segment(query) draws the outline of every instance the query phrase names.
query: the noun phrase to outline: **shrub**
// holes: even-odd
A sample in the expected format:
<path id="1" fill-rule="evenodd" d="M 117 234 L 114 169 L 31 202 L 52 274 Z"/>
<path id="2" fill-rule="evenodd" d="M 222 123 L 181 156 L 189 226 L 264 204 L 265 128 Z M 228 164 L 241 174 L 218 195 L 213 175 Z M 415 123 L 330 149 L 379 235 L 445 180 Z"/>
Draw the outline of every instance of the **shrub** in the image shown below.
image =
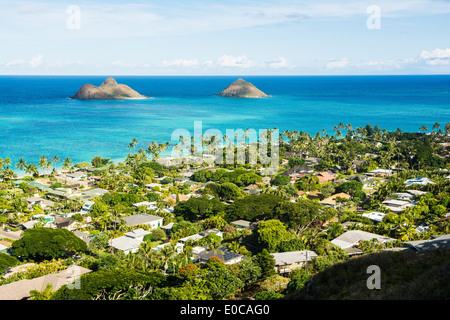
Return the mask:
<path id="1" fill-rule="evenodd" d="M 0 253 L 0 273 L 4 272 L 7 269 L 5 268 L 13 267 L 17 266 L 19 264 L 19 260 L 16 258 L 7 254 Z"/>
<path id="2" fill-rule="evenodd" d="M 271 300 L 280 299 L 284 297 L 285 296 L 281 293 L 277 292 L 273 290 L 270 290 L 266 291 L 262 291 L 257 293 L 252 297 L 257 300 Z"/>

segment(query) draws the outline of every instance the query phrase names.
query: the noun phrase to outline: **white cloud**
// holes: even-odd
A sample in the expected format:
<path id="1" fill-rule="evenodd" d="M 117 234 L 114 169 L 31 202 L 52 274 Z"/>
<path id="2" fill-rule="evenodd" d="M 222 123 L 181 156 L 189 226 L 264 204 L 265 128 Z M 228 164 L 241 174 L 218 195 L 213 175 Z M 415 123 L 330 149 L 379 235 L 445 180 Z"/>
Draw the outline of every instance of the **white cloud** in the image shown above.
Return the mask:
<path id="1" fill-rule="evenodd" d="M 40 54 L 39 55 L 33 58 L 29 61 L 29 65 L 31 68 L 35 68 L 39 67 L 43 64 L 44 60 L 44 56 Z"/>
<path id="2" fill-rule="evenodd" d="M 26 60 L 21 59 L 18 59 L 5 63 L 5 66 L 9 67 L 16 66 L 21 66 L 26 64 Z"/>
<path id="3" fill-rule="evenodd" d="M 334 60 L 336 59 L 331 60 L 326 64 L 326 68 L 329 69 L 341 69 L 346 67 L 349 65 L 349 61 L 345 58 L 337 60 Z"/>
<path id="4" fill-rule="evenodd" d="M 279 57 L 275 59 L 266 63 L 269 67 L 277 69 L 280 68 L 284 68 L 288 66 L 288 62 L 287 61 L 284 57 Z"/>
<path id="5" fill-rule="evenodd" d="M 450 48 L 442 49 L 438 49 L 437 47 L 437 49 L 430 51 L 422 51 L 420 55 L 420 59 L 424 60 L 426 64 L 433 66 L 440 65 L 446 65 L 450 64 Z"/>
<path id="6" fill-rule="evenodd" d="M 160 64 L 164 67 L 181 67 L 186 68 L 195 67 L 199 65 L 199 63 L 197 59 L 177 59 L 170 61 L 165 60 Z"/>
<path id="7" fill-rule="evenodd" d="M 218 66 L 223 67 L 233 67 L 246 68 L 257 67 L 261 64 L 251 59 L 244 55 L 236 57 L 229 55 L 224 54 L 224 55 L 218 58 L 217 62 Z"/>

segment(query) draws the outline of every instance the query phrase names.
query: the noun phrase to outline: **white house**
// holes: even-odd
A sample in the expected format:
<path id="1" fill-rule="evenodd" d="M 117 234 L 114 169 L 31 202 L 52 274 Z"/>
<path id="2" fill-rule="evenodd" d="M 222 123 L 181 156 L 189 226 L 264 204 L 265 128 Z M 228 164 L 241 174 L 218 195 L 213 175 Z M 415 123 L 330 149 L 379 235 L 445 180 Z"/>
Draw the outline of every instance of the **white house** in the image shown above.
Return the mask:
<path id="1" fill-rule="evenodd" d="M 411 201 L 414 196 L 415 195 L 407 192 L 403 193 L 401 192 L 399 193 L 392 193 L 392 195 L 396 196 L 398 200 L 409 201 Z"/>
<path id="2" fill-rule="evenodd" d="M 176 243 L 174 248 L 177 253 L 181 253 L 183 252 L 184 244 L 180 243 Z M 164 243 L 153 248 L 151 249 L 159 252 L 161 249 L 171 244 L 169 243 L 171 242 L 166 242 L 168 243 Z"/>
<path id="3" fill-rule="evenodd" d="M 407 201 L 393 199 L 389 199 L 382 202 L 386 207 L 388 209 L 395 213 L 398 213 L 410 207 L 414 206 L 415 205 Z"/>
<path id="4" fill-rule="evenodd" d="M 123 251 L 126 254 L 132 253 L 136 253 L 139 249 L 140 244 L 142 243 L 145 235 L 152 233 L 142 229 L 138 229 L 127 233 L 123 236 L 110 240 L 110 246 L 117 250 Z"/>
<path id="5" fill-rule="evenodd" d="M 164 218 L 158 216 L 147 214 L 136 214 L 136 215 L 125 217 L 121 219 L 127 224 L 131 226 L 135 226 L 143 224 L 149 225 L 154 229 L 163 226 L 163 220 Z"/>
<path id="6" fill-rule="evenodd" d="M 369 241 L 373 239 L 377 239 L 381 243 L 392 241 L 396 240 L 394 239 L 378 235 L 378 234 L 371 233 L 360 230 L 350 230 L 339 236 L 331 241 L 334 244 L 345 250 L 351 248 L 356 245 L 357 245 L 362 241 Z"/>
<path id="7" fill-rule="evenodd" d="M 271 253 L 275 260 L 275 269 L 277 273 L 282 274 L 290 273 L 292 270 L 303 267 L 306 262 L 312 261 L 312 259 L 318 256 L 315 252 L 307 250 L 298 251 L 275 253 Z"/>
<path id="8" fill-rule="evenodd" d="M 80 212 L 81 214 L 85 214 L 89 213 L 92 209 L 92 208 L 95 203 L 96 202 L 90 201 L 86 201 L 83 205 L 81 210 Z"/>
<path id="9" fill-rule="evenodd" d="M 154 210 L 157 209 L 157 205 L 156 207 L 157 202 L 156 202 L 142 201 L 144 202 L 134 203 L 133 206 L 137 208 L 141 206 L 145 206 L 146 208 L 150 210 Z"/>
<path id="10" fill-rule="evenodd" d="M 407 180 L 404 182 L 407 186 L 418 185 L 422 185 L 435 184 L 431 180 L 425 177 L 418 177 L 420 178 L 415 178 Z"/>
<path id="11" fill-rule="evenodd" d="M 371 220 L 377 222 L 381 222 L 384 218 L 386 214 L 381 212 L 376 212 L 374 211 L 372 212 L 360 214 L 365 217 L 366 217 Z"/>

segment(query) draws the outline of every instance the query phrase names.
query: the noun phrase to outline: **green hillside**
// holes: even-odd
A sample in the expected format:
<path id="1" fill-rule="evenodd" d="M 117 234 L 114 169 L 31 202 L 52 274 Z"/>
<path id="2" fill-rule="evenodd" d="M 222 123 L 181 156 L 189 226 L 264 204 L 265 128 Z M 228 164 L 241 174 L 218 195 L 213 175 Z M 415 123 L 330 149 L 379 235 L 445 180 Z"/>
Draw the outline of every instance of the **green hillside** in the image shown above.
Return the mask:
<path id="1" fill-rule="evenodd" d="M 417 253 L 411 251 L 393 252 L 380 252 L 354 258 L 335 265 L 313 276 L 312 281 L 300 291 L 286 296 L 284 299 L 306 300 L 310 299 L 355 300 L 413 300 L 418 299 L 425 300 L 429 299 L 436 300 L 450 299 L 450 249 L 446 248 Z M 372 265 L 380 266 L 380 289 L 367 289 L 367 279 L 372 276 L 372 272 L 368 273 L 367 268 Z"/>

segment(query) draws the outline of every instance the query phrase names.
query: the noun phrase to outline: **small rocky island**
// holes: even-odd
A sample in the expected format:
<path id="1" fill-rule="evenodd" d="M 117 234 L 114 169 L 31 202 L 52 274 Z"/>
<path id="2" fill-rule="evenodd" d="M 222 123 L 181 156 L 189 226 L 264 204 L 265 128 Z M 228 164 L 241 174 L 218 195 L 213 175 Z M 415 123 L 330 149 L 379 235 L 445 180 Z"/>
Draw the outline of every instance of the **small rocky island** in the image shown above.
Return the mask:
<path id="1" fill-rule="evenodd" d="M 118 84 L 115 78 L 109 77 L 98 87 L 90 84 L 86 84 L 81 87 L 75 95 L 71 97 L 71 99 L 88 100 L 108 100 L 131 99 L 144 99 L 149 97 L 140 94 L 128 86 L 123 84 Z"/>
<path id="2" fill-rule="evenodd" d="M 240 78 L 231 84 L 226 88 L 219 94 L 217 96 L 223 97 L 242 98 L 256 98 L 269 97 L 269 96 L 257 88 L 252 84 Z"/>

